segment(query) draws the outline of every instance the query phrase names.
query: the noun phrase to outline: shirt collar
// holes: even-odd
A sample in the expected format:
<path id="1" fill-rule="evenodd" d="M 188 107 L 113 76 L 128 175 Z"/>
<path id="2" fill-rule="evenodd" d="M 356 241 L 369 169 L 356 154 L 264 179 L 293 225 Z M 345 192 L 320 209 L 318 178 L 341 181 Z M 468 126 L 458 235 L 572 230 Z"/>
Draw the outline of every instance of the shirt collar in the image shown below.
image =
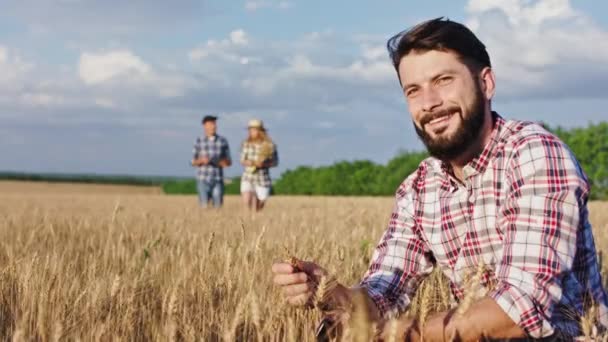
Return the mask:
<path id="1" fill-rule="evenodd" d="M 483 173 L 486 169 L 497 145 L 502 131 L 506 121 L 496 112 L 492 112 L 493 127 L 489 142 L 479 154 L 466 164 L 463 170 L 466 178 L 474 174 Z M 452 168 L 450 164 L 446 162 L 441 162 L 441 170 L 450 174 L 452 173 Z"/>
<path id="2" fill-rule="evenodd" d="M 485 146 L 481 153 L 470 161 L 467 165 L 471 168 L 477 173 L 484 173 L 490 161 L 493 156 L 496 148 L 500 139 L 501 133 L 505 124 L 505 120 L 496 112 L 492 112 L 492 118 L 494 122 L 493 128 L 489 143 Z"/>
<path id="3" fill-rule="evenodd" d="M 217 133 L 216 135 L 210 136 L 206 136 L 205 134 L 204 140 L 209 141 L 215 141 L 218 137 Z"/>

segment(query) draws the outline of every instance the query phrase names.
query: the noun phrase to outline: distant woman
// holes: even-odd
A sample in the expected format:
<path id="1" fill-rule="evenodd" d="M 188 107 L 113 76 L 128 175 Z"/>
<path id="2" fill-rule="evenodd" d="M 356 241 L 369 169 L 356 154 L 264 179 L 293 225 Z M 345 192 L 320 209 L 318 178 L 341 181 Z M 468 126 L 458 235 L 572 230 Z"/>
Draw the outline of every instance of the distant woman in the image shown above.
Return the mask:
<path id="1" fill-rule="evenodd" d="M 245 208 L 252 210 L 259 211 L 263 209 L 266 202 L 270 195 L 272 185 L 269 170 L 269 168 L 278 166 L 278 154 L 276 146 L 270 138 L 261 120 L 253 119 L 248 123 L 248 138 L 242 143 L 241 156 L 241 163 L 245 168 L 244 172 L 241 178 L 241 192 Z"/>

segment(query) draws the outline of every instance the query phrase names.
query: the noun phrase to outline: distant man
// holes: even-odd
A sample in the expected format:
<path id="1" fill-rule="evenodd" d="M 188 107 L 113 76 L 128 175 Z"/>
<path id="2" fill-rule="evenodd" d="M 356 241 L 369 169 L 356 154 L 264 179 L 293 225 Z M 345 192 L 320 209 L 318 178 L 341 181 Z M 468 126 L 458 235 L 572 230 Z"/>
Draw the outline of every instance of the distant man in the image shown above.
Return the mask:
<path id="1" fill-rule="evenodd" d="M 223 168 L 231 166 L 231 162 L 229 146 L 227 140 L 223 137 L 217 134 L 217 117 L 208 115 L 203 118 L 202 122 L 204 130 L 204 136 L 197 138 L 194 147 L 194 156 L 191 162 L 192 166 L 197 167 L 197 188 L 199 196 L 199 200 L 201 208 L 206 208 L 210 199 L 211 199 L 215 208 L 219 208 L 223 205 L 224 185 Z"/>
<path id="2" fill-rule="evenodd" d="M 369 317 L 385 330 L 381 332 L 385 337 L 397 335 L 397 340 L 418 341 L 424 336 L 424 341 L 480 341 L 486 339 L 532 339 L 571 341 L 582 334 L 579 318 L 588 314 L 592 302 L 601 328 L 608 322 L 608 302 L 602 282 L 587 205 L 590 188 L 589 181 L 569 148 L 554 135 L 534 123 L 505 119 L 492 109 L 496 83 L 489 56 L 483 43 L 465 25 L 439 18 L 422 23 L 389 39 L 388 48 L 417 133 L 431 155 L 398 188 L 388 226 L 376 249 L 370 267 L 356 287 L 337 286 L 329 296 L 326 307 L 328 311 L 349 307 L 354 298 L 363 298 L 368 302 Z M 478 284 L 485 289 L 457 316 L 453 310 L 435 313 L 422 325 L 404 316 L 395 330 L 385 322 L 406 311 L 421 279 L 437 266 L 449 279 L 453 298 L 462 302 L 466 275 L 485 265 L 488 272 L 480 273 Z M 287 300 L 297 306 L 309 302 L 324 269 L 311 261 L 294 267 L 288 263 L 273 264 L 274 282 L 282 288 Z"/>

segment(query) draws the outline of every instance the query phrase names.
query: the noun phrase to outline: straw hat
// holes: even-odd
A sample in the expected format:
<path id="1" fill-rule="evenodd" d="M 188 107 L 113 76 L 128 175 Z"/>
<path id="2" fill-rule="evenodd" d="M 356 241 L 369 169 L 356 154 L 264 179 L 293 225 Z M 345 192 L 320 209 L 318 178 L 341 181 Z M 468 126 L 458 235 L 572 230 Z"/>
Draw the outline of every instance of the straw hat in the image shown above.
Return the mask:
<path id="1" fill-rule="evenodd" d="M 262 121 L 258 119 L 254 119 L 250 120 L 247 127 L 250 128 L 257 128 L 263 130 L 265 130 L 264 125 Z"/>

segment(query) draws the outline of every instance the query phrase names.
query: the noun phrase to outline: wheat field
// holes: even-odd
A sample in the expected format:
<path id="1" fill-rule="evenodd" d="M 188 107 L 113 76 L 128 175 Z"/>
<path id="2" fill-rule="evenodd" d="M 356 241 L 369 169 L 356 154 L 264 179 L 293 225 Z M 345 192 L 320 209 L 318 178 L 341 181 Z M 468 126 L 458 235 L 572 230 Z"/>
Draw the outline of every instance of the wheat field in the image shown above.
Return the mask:
<path id="1" fill-rule="evenodd" d="M 155 189 L 117 187 L 113 189 L 82 185 L 50 186 L 0 181 L 0 339 L 12 341 L 32 340 L 41 341 L 77 340 L 182 341 L 312 341 L 319 314 L 313 310 L 294 310 L 284 303 L 278 290 L 272 286 L 270 268 L 273 261 L 285 258 L 284 248 L 301 258 L 317 261 L 345 284 L 355 284 L 366 269 L 374 246 L 384 230 L 392 204 L 391 198 L 330 198 L 272 197 L 266 211 L 255 217 L 241 211 L 239 198 L 227 196 L 223 210 L 199 210 L 194 196 L 163 196 Z M 608 203 L 591 203 L 590 210 L 599 249 L 608 248 Z"/>

